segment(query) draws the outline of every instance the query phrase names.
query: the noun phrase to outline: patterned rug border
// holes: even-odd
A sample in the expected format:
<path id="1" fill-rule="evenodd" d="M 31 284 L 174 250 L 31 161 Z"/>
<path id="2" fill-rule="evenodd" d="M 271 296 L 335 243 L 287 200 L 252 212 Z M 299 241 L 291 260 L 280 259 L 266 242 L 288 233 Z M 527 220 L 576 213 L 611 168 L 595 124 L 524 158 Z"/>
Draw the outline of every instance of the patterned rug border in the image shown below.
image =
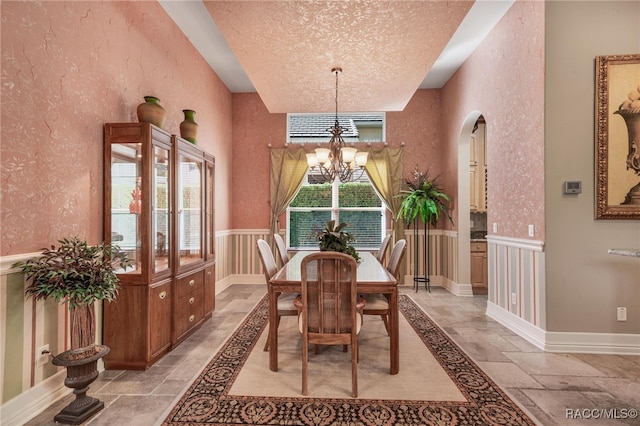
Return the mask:
<path id="1" fill-rule="evenodd" d="M 402 294 L 399 298 L 400 312 L 466 398 L 466 402 L 444 401 L 422 401 L 333 398 L 232 396 L 228 393 L 241 369 L 268 324 L 268 309 L 267 296 L 263 297 L 222 346 L 174 406 L 162 424 L 167 426 L 230 425 L 385 425 L 536 425 L 469 357 L 408 295 Z"/>

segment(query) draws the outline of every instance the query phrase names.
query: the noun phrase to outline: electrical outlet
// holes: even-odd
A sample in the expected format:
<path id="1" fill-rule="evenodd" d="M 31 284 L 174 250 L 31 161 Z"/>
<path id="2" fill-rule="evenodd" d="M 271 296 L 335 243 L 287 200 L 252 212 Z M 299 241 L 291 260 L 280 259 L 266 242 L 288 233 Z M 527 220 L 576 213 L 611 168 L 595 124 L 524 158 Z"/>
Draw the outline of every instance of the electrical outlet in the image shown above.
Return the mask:
<path id="1" fill-rule="evenodd" d="M 617 321 L 627 321 L 627 308 L 625 307 L 617 307 Z"/>
<path id="2" fill-rule="evenodd" d="M 35 354 L 34 353 L 35 362 L 36 364 L 43 365 L 48 363 L 50 359 L 50 355 L 49 344 L 47 344 L 37 348 Z"/>
<path id="3" fill-rule="evenodd" d="M 529 224 L 528 227 L 528 236 L 530 237 L 534 237 L 534 230 L 535 232 L 534 226 L 533 224 Z"/>
<path id="4" fill-rule="evenodd" d="M 474 228 L 474 222 L 472 219 L 470 222 L 470 228 Z"/>
<path id="5" fill-rule="evenodd" d="M 498 231 L 498 225 L 497 223 L 493 223 L 492 227 L 493 231 L 493 233 L 497 233 Z"/>
<path id="6" fill-rule="evenodd" d="M 515 293 L 511 293 L 511 303 L 514 305 L 518 304 L 517 303 L 517 294 Z"/>

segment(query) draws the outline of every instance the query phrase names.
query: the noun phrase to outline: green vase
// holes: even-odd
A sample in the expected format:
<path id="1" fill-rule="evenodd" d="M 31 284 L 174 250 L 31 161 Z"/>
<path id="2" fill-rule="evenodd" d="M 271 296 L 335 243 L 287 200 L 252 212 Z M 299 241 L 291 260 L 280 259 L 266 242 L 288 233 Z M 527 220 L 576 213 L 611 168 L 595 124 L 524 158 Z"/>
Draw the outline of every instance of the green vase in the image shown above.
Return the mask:
<path id="1" fill-rule="evenodd" d="M 195 111 L 193 110 L 186 109 L 183 110 L 184 116 L 184 121 L 180 123 L 180 133 L 182 138 L 196 144 L 197 133 L 198 129 L 198 124 L 194 121 Z"/>
<path id="2" fill-rule="evenodd" d="M 145 102 L 137 106 L 137 114 L 139 122 L 145 122 L 150 123 L 160 128 L 163 128 L 166 120 L 166 110 L 160 105 L 160 101 L 157 97 L 151 96 L 144 96 Z"/>

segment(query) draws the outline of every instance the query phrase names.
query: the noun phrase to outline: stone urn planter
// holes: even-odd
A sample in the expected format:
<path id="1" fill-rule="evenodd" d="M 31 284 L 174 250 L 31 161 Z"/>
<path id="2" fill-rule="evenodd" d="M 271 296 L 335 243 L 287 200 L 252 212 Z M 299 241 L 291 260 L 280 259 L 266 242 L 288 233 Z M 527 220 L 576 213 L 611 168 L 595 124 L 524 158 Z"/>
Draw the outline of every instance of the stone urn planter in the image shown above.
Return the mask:
<path id="1" fill-rule="evenodd" d="M 93 345 L 85 348 L 66 351 L 54 357 L 52 361 L 54 365 L 66 367 L 67 375 L 64 382 L 65 386 L 73 389 L 76 399 L 60 411 L 54 418 L 55 422 L 67 424 L 80 424 L 104 408 L 104 403 L 97 399 L 87 395 L 90 385 L 99 375 L 97 364 L 98 360 L 107 355 L 110 351 L 109 347 L 102 345 Z"/>

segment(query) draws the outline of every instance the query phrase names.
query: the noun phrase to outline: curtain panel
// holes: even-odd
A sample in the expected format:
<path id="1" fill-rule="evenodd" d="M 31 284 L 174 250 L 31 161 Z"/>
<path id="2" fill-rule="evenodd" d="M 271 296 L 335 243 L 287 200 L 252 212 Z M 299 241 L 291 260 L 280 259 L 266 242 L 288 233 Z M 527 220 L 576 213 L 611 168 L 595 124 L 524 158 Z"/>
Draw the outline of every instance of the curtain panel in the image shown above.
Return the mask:
<path id="1" fill-rule="evenodd" d="M 270 209 L 271 213 L 270 222 L 270 237 L 272 247 L 274 245 L 273 236 L 278 230 L 278 217 L 285 212 L 287 207 L 296 195 L 301 187 L 308 168 L 305 152 L 303 147 L 292 149 L 279 149 L 271 148 L 270 153 Z"/>
<path id="2" fill-rule="evenodd" d="M 405 238 L 404 226 L 402 221 L 396 219 L 401 203 L 400 193 L 403 185 L 403 148 L 390 148 L 384 147 L 380 149 L 375 149 L 369 146 L 369 157 L 365 169 L 374 187 L 384 202 L 386 207 L 392 214 L 394 238 L 391 238 L 394 242 Z"/>

